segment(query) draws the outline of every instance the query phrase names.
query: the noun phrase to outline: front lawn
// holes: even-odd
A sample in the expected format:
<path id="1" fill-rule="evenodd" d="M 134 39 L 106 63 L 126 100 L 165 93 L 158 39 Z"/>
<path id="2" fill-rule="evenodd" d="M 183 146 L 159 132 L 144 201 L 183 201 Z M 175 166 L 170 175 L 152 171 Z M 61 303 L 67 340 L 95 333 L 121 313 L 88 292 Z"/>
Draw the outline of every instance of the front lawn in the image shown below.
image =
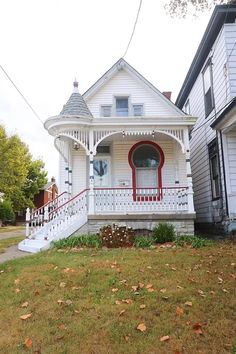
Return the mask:
<path id="1" fill-rule="evenodd" d="M 25 239 L 25 236 L 24 236 L 18 235 L 20 236 L 12 237 L 3 239 L 2 240 L 0 236 L 0 253 L 4 253 L 7 248 L 9 247 L 17 244 L 24 239 Z"/>
<path id="2" fill-rule="evenodd" d="M 4 354 L 25 353 L 50 354 L 55 353 L 80 354 L 130 354 L 135 353 L 180 354 L 236 353 L 236 303 L 235 288 L 236 266 L 236 243 L 216 243 L 210 246 L 198 249 L 186 248 L 161 248 L 149 250 L 135 249 L 123 249 L 105 250 L 99 249 L 53 250 L 0 265 L 0 282 L 1 286 L 0 299 L 0 352 Z"/>

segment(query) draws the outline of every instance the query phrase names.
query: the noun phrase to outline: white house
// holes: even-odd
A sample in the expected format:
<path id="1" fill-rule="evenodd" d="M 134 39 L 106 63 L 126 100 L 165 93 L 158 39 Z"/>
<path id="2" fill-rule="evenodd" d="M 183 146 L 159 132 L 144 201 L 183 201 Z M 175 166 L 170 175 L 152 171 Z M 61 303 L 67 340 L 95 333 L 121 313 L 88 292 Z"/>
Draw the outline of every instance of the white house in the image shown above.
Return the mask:
<path id="1" fill-rule="evenodd" d="M 29 210 L 27 216 L 31 226 L 28 231 L 29 238 L 20 244 L 19 249 L 35 251 L 47 248 L 52 240 L 68 236 L 77 231 L 81 233 L 97 232 L 102 225 L 115 222 L 125 224 L 136 229 L 151 229 L 158 221 L 169 221 L 175 225 L 177 232 L 193 234 L 195 213 L 193 206 L 193 197 L 189 145 L 189 131 L 197 119 L 184 113 L 123 59 L 119 59 L 82 97 L 78 90 L 78 83 L 74 81 L 74 91 L 59 115 L 46 119 L 45 128 L 55 139 L 55 145 L 60 155 L 60 174 L 59 187 L 61 194 L 56 200 L 30 215 Z"/>
<path id="2" fill-rule="evenodd" d="M 207 227 L 207 231 L 216 229 L 208 226 L 213 224 L 217 228 L 229 232 L 236 230 L 236 110 L 235 106 L 236 98 L 236 5 L 222 5 L 215 8 L 184 82 L 177 98 L 176 105 L 187 113 L 199 117 L 192 131 L 190 143 L 191 151 L 191 164 L 193 175 L 194 197 L 194 203 L 196 211 L 196 220 L 199 228 Z"/>

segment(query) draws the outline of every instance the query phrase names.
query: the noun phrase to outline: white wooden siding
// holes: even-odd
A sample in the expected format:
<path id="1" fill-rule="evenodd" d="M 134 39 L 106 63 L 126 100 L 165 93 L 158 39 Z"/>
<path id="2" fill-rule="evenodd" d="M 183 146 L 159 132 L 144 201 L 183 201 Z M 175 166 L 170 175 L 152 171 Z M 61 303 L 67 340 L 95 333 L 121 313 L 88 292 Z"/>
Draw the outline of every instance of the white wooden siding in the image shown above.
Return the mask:
<path id="1" fill-rule="evenodd" d="M 87 187 L 88 176 L 87 157 L 84 149 L 80 148 L 77 152 L 73 150 L 72 157 L 72 192 L 73 196 L 77 194 L 83 190 Z"/>
<path id="2" fill-rule="evenodd" d="M 205 117 L 204 95 L 202 77 L 202 71 L 205 65 L 203 65 L 202 69 L 197 78 L 188 98 L 190 103 L 191 114 L 198 117 L 198 119 L 192 133 L 192 138 L 190 142 L 191 156 L 191 162 L 193 178 L 194 198 L 194 203 L 198 222 L 210 222 L 217 221 L 213 213 L 218 209 L 222 208 L 222 202 L 217 203 L 212 201 L 212 197 L 208 150 L 208 145 L 216 136 L 216 132 L 210 128 L 210 125 L 225 106 L 232 99 L 232 86 L 236 90 L 236 68 L 235 61 L 236 57 L 231 56 L 229 62 L 227 62 L 227 57 L 232 49 L 236 39 L 236 24 L 226 24 L 222 29 L 217 38 L 212 49 L 209 47 L 209 55 L 205 62 L 206 63 L 211 56 L 212 58 L 213 87 L 215 108 L 208 117 Z M 220 155 L 221 180 L 223 181 L 222 157 Z M 224 185 L 222 182 L 222 196 L 225 209 L 224 190 Z M 228 75 L 226 75 L 225 65 L 228 65 Z M 236 49 L 231 53 L 236 55 Z M 220 145 L 220 139 L 218 141 Z"/>
<path id="3" fill-rule="evenodd" d="M 120 71 L 103 86 L 99 91 L 86 102 L 90 110 L 94 117 L 100 117 L 100 111 L 101 105 L 114 105 L 114 96 L 124 96 L 129 98 L 130 109 L 132 109 L 132 104 L 144 104 L 143 112 L 144 110 L 144 116 L 150 117 L 153 116 L 180 116 L 182 112 L 179 112 L 175 109 L 163 98 L 161 96 L 159 97 L 149 88 L 143 83 L 139 79 L 135 78 L 124 69 Z"/>

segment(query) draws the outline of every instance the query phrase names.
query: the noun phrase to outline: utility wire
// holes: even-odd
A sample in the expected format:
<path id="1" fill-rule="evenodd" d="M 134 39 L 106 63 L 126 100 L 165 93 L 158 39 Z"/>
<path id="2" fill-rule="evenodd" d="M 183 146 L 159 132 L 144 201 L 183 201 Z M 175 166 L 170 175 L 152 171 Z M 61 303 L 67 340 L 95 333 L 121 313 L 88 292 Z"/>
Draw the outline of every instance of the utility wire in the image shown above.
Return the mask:
<path id="1" fill-rule="evenodd" d="M 135 31 L 139 16 L 142 4 L 142 0 L 140 0 L 140 2 L 136 18 L 133 29 L 130 39 L 126 48 L 125 53 L 124 52 L 123 58 L 125 57 L 127 53 L 133 38 Z"/>
<path id="2" fill-rule="evenodd" d="M 21 96 L 22 98 L 28 106 L 39 121 L 43 124 L 44 124 L 41 118 L 40 117 L 28 101 L 18 88 L 11 78 L 1 65 L 0 66 L 0 67 L 6 76 L 18 92 Z"/>

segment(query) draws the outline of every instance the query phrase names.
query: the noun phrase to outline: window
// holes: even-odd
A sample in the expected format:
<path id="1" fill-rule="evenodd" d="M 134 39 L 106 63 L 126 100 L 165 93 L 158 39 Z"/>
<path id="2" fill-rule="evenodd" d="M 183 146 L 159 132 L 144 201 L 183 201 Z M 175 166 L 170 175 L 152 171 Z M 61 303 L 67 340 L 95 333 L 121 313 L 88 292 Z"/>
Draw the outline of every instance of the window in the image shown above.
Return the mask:
<path id="1" fill-rule="evenodd" d="M 110 154 L 110 146 L 108 145 L 102 145 L 100 146 L 101 145 L 97 146 L 97 153 L 100 154 Z"/>
<path id="2" fill-rule="evenodd" d="M 209 155 L 210 167 L 211 178 L 212 196 L 213 199 L 216 199 L 220 197 L 220 175 L 219 160 L 218 147 L 216 139 L 208 146 Z"/>
<path id="3" fill-rule="evenodd" d="M 110 105 L 104 105 L 102 106 L 101 107 L 101 116 L 104 117 L 110 117 L 111 115 L 111 110 L 112 106 Z"/>
<path id="4" fill-rule="evenodd" d="M 155 168 L 155 169 L 159 166 L 160 160 L 160 155 L 157 149 L 155 149 L 152 145 L 144 144 L 143 144 L 136 149 L 133 154 L 133 163 L 136 168 Z"/>
<path id="5" fill-rule="evenodd" d="M 123 117 L 128 116 L 129 111 L 128 108 L 128 98 L 116 98 L 116 116 L 120 116 Z"/>
<path id="6" fill-rule="evenodd" d="M 141 104 L 133 104 L 133 116 L 142 116 L 143 114 L 143 105 Z"/>
<path id="7" fill-rule="evenodd" d="M 184 112 L 189 115 L 190 115 L 190 106 L 189 99 L 188 99 L 185 104 L 184 107 Z"/>
<path id="8" fill-rule="evenodd" d="M 206 117 L 209 115 L 214 107 L 213 87 L 212 76 L 212 70 L 211 61 L 208 61 L 208 63 L 203 72 L 203 79 L 204 93 L 205 111 Z"/>

